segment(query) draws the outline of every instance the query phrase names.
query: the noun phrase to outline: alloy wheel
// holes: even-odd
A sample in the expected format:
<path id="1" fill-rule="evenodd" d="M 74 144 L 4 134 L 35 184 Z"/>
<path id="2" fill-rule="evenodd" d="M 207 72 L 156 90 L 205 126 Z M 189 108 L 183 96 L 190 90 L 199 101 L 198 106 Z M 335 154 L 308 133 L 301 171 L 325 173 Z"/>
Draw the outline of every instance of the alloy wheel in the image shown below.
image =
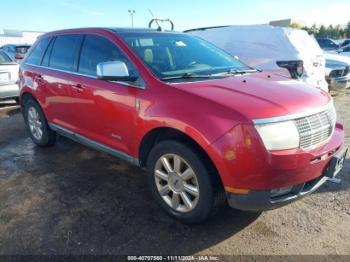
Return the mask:
<path id="1" fill-rule="evenodd" d="M 28 109 L 27 120 L 28 118 L 28 125 L 31 133 L 35 139 L 40 140 L 42 140 L 41 139 L 43 135 L 42 125 L 42 121 L 40 120 L 40 116 L 36 108 L 32 106 Z"/>
<path id="2" fill-rule="evenodd" d="M 175 154 L 167 154 L 160 157 L 156 163 L 154 172 L 155 182 L 159 193 L 164 202 L 173 209 L 179 212 L 189 212 L 194 209 L 198 202 L 199 196 L 200 195 L 197 177 L 191 166 L 181 157 Z"/>

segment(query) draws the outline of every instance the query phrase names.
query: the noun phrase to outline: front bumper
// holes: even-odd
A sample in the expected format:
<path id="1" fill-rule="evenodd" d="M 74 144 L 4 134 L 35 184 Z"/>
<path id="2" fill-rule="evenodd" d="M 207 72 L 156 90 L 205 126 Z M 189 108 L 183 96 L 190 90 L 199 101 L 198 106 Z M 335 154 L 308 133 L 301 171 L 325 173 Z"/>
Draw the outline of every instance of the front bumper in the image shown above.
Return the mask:
<path id="1" fill-rule="evenodd" d="M 285 194 L 274 196 L 272 195 L 271 190 L 254 190 L 250 191 L 247 195 L 242 195 L 227 193 L 227 198 L 229 205 L 233 208 L 242 210 L 247 211 L 260 211 L 274 209 L 283 206 L 300 199 L 305 196 L 312 193 L 323 185 L 330 177 L 334 177 L 337 173 L 333 176 L 330 169 L 334 166 L 334 162 L 330 161 L 328 168 L 325 169 L 322 175 L 312 180 L 299 184 L 292 186 L 291 191 Z M 346 155 L 347 149 L 343 148 L 337 151 L 333 159 L 336 160 L 337 154 L 342 155 Z"/>
<path id="2" fill-rule="evenodd" d="M 225 188 L 245 189 L 254 190 L 270 190 L 276 188 L 282 188 L 303 183 L 313 180 L 320 176 L 327 166 L 332 157 L 342 146 L 344 142 L 344 130 L 341 124 L 337 123 L 333 134 L 328 142 L 322 146 L 308 151 L 297 149 L 268 152 L 262 143 L 253 125 L 237 125 L 209 147 L 206 150 L 216 167 Z"/>

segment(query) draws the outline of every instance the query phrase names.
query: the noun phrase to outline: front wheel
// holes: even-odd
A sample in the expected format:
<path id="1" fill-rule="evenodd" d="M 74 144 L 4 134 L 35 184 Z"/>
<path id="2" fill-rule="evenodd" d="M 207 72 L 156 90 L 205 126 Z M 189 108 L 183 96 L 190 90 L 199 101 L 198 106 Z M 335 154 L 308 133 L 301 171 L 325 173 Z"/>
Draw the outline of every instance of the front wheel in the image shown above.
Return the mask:
<path id="1" fill-rule="evenodd" d="M 150 153 L 147 165 L 148 172 L 149 186 L 154 197 L 164 210 L 169 214 L 184 223 L 198 223 L 207 219 L 217 208 L 220 203 L 217 199 L 221 191 L 217 189 L 218 182 L 213 180 L 216 179 L 204 163 L 203 159 L 194 148 L 188 145 L 174 141 L 163 141 L 155 146 Z"/>
<path id="2" fill-rule="evenodd" d="M 24 116 L 28 131 L 32 140 L 36 145 L 44 147 L 54 145 L 56 139 L 56 135 L 54 131 L 52 131 L 48 125 L 46 118 L 41 108 L 37 102 L 31 99 L 26 102 L 24 108 Z"/>

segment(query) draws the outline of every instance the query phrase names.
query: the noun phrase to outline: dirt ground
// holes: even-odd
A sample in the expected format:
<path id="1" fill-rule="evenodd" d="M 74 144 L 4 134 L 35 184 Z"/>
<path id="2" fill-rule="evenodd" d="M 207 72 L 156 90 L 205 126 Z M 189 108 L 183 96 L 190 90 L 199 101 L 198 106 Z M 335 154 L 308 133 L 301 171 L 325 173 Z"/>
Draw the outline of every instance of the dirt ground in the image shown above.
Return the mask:
<path id="1" fill-rule="evenodd" d="M 45 149 L 34 146 L 27 134 L 19 108 L 10 104 L 2 103 L 0 107 L 0 254 L 160 254 L 203 254 L 207 255 L 232 254 L 350 254 L 350 158 L 346 160 L 345 167 L 339 176 L 342 180 L 340 184 L 328 182 L 315 193 L 297 202 L 279 209 L 259 214 L 241 212 L 224 207 L 215 218 L 202 225 L 188 226 L 175 221 L 166 215 L 155 203 L 147 190 L 145 177 L 143 171 L 111 156 L 90 149 L 60 137 L 55 147 Z M 333 93 L 340 117 L 349 131 L 346 136 L 346 144 L 350 147 L 350 95 L 343 92 Z"/>

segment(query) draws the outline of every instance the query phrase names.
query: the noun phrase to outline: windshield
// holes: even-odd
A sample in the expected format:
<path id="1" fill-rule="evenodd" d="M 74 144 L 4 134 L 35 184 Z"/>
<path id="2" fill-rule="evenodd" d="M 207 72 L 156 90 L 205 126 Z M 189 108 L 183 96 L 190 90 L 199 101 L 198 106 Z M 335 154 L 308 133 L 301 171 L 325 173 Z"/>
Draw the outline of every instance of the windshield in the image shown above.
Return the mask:
<path id="1" fill-rule="evenodd" d="M 253 70 L 250 68 L 220 49 L 209 43 L 196 37 L 186 35 L 170 33 L 146 33 L 142 34 L 128 33 L 121 34 L 121 36 L 126 42 L 144 62 L 159 79 L 166 80 L 184 78 L 217 77 L 237 73 L 244 73 Z"/>

